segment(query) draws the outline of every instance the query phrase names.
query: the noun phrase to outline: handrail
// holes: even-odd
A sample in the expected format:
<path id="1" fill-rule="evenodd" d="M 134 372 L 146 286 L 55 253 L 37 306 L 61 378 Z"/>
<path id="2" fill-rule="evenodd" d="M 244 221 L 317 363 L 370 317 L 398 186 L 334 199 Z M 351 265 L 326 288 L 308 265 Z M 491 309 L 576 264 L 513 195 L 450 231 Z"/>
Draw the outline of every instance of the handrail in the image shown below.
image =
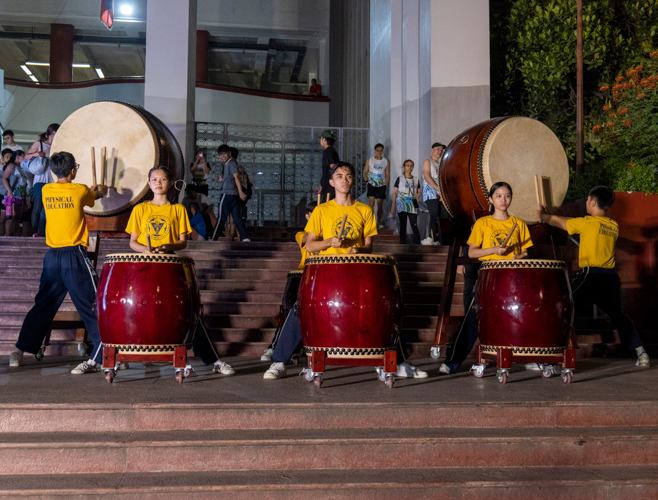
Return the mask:
<path id="1" fill-rule="evenodd" d="M 36 89 L 42 88 L 49 89 L 78 89 L 101 85 L 131 83 L 145 83 L 144 77 L 119 77 L 73 82 L 60 83 L 40 82 L 31 82 L 15 79 L 5 78 L 5 84 Z M 308 95 L 299 95 L 262 91 L 225 85 L 214 84 L 203 82 L 196 82 L 196 87 L 212 90 L 216 90 L 276 99 L 291 100 L 306 102 L 330 102 L 330 97 L 316 97 Z"/>

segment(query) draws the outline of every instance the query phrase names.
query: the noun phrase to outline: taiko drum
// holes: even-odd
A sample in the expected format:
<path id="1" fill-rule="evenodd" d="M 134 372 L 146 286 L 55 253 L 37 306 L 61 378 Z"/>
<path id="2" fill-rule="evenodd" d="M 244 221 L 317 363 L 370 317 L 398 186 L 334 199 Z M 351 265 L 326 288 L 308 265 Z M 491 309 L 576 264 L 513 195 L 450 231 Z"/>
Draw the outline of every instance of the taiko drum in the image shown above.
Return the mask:
<path id="1" fill-rule="evenodd" d="M 134 254 L 109 254 L 104 261 L 97 292 L 97 319 L 102 342 L 105 346 L 118 348 L 119 353 L 148 354 L 173 352 L 175 346 L 190 345 L 200 310 L 200 299 L 193 259 L 174 255 Z"/>
<path id="2" fill-rule="evenodd" d="M 325 351 L 327 358 L 348 358 L 357 359 L 382 357 L 386 351 L 395 349 L 401 326 L 403 306 L 395 259 L 386 255 L 342 254 L 311 257 L 306 260 L 299 292 L 299 317 L 303 341 L 307 355 L 318 350 Z"/>
<path id="3" fill-rule="evenodd" d="M 512 348 L 513 357 L 522 356 L 560 355 L 568 345 L 573 323 L 573 301 L 565 263 L 561 261 L 549 260 L 527 260 L 492 260 L 483 262 L 479 272 L 476 289 L 476 307 L 481 348 L 484 354 L 495 354 L 498 348 Z"/>

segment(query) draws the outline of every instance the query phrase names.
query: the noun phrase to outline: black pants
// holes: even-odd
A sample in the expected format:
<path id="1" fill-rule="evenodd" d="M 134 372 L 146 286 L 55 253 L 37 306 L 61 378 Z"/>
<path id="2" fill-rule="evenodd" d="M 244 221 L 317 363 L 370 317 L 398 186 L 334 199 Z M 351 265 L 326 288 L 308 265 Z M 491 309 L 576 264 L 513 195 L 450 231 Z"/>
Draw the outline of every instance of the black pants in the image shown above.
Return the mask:
<path id="1" fill-rule="evenodd" d="M 433 238 L 433 241 L 440 242 L 440 225 L 439 221 L 440 209 L 440 203 L 438 199 L 430 199 L 425 202 L 428 208 L 430 220 L 429 221 L 429 227 L 430 233 Z"/>
<path id="2" fill-rule="evenodd" d="M 223 194 L 220 200 L 218 222 L 213 235 L 213 240 L 217 239 L 223 232 L 224 226 L 229 216 L 232 215 L 235 224 L 241 240 L 247 239 L 248 238 L 245 225 L 241 217 L 241 207 L 240 203 L 241 199 L 238 195 L 233 195 Z"/>
<path id="3" fill-rule="evenodd" d="M 38 353 L 45 337 L 50 329 L 53 320 L 67 293 L 67 291 L 83 321 L 93 348 L 91 359 L 97 362 L 102 362 L 101 342 L 96 315 L 96 290 L 98 279 L 96 272 L 87 256 L 86 250 L 81 246 L 52 248 L 45 254 L 39 290 L 36 296 L 34 305 L 27 315 L 23 323 L 16 346 L 20 350 L 34 354 Z"/>
<path id="4" fill-rule="evenodd" d="M 208 184 L 201 184 L 203 185 L 194 184 L 194 187 L 197 193 L 206 195 L 207 197 L 208 195 L 208 191 L 209 189 Z"/>
<path id="5" fill-rule="evenodd" d="M 193 339 L 193 348 L 195 355 L 199 357 L 204 363 L 206 365 L 212 364 L 220 359 L 220 357 L 209 335 L 202 317 L 200 317 L 198 321 L 195 333 Z"/>
<path id="6" fill-rule="evenodd" d="M 631 319 L 623 312 L 621 304 L 621 284 L 618 274 L 612 269 L 608 269 L 589 267 L 576 276 L 571 285 L 574 303 L 579 307 L 594 304 L 608 315 L 614 329 L 618 331 L 622 345 L 626 348 L 633 349 L 643 346 L 639 333 Z"/>
<path id="7" fill-rule="evenodd" d="M 413 243 L 420 244 L 420 235 L 417 224 L 417 213 L 399 212 L 398 215 L 400 223 L 400 241 L 402 244 L 406 244 L 407 228 L 407 217 L 413 231 L 414 239 Z"/>
<path id="8" fill-rule="evenodd" d="M 290 311 L 287 317 L 279 335 L 273 342 L 273 352 L 271 358 L 273 362 L 288 363 L 294 354 L 300 350 L 303 344 L 302 341 L 301 328 L 298 316 L 298 311 L 299 305 L 297 303 Z M 408 357 L 406 346 L 400 338 L 396 346 L 397 358 L 397 363 L 400 364 L 407 361 Z"/>

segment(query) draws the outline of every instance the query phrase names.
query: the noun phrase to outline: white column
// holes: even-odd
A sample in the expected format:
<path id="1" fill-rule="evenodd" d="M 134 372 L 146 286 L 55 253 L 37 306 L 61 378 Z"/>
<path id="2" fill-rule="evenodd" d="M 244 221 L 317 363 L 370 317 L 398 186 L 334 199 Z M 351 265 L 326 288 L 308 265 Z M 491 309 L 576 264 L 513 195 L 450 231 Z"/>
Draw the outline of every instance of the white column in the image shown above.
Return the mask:
<path id="1" fill-rule="evenodd" d="M 147 2 L 146 53 L 145 76 L 145 109 L 153 113 L 166 124 L 179 142 L 187 165 L 194 154 L 196 37 L 197 17 L 197 0 L 159 0 Z"/>

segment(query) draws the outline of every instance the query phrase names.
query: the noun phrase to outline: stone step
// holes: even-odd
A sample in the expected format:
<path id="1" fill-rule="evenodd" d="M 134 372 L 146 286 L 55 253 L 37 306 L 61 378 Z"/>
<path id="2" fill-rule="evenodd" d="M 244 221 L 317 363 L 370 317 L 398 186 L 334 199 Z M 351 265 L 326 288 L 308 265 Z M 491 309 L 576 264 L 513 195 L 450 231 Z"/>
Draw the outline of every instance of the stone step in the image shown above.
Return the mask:
<path id="1" fill-rule="evenodd" d="M 490 498 L 552 500 L 563 498 L 583 500 L 642 498 L 658 498 L 658 466 L 607 466 L 528 468 L 459 468 L 406 468 L 395 471 L 389 469 L 353 470 L 330 469 L 303 471 L 288 469 L 271 471 L 121 473 L 49 475 L 12 475 L 3 477 L 0 486 L 0 497 L 13 498 L 67 498 L 71 499 L 94 498 L 147 498 L 157 500 L 169 500 L 173 498 L 236 500 L 263 498 L 274 500 L 297 500 L 320 494 L 333 500 L 398 500 L 402 498 L 430 498 L 438 500 L 469 498 L 477 500 Z"/>
<path id="2" fill-rule="evenodd" d="M 206 472 L 248 470 L 257 471 L 281 469 L 282 464 L 293 470 L 342 469 L 360 470 L 377 469 L 399 469 L 402 456 L 404 468 L 441 467 L 522 467 L 658 465 L 658 427 L 635 427 L 628 428 L 617 427 L 579 428 L 418 428 L 378 429 L 362 428 L 320 429 L 206 430 L 107 432 L 99 431 L 91 434 L 79 432 L 15 433 L 0 434 L 0 471 L 1 475 L 97 473 Z"/>

